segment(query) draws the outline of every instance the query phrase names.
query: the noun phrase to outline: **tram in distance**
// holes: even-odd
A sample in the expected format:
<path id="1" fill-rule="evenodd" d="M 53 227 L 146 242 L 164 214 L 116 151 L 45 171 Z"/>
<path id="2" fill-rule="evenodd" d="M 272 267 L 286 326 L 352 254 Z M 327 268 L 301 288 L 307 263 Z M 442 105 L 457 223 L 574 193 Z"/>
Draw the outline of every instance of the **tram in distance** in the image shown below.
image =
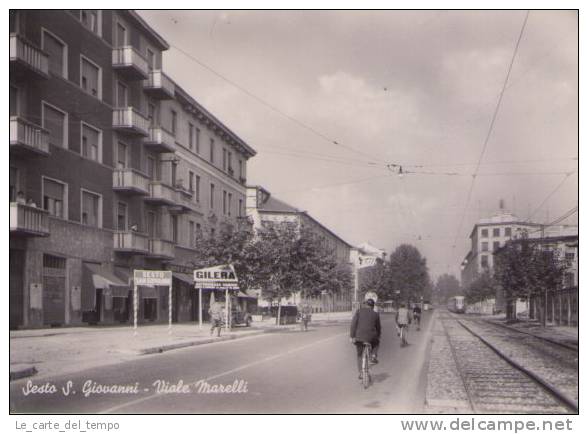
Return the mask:
<path id="1" fill-rule="evenodd" d="M 457 313 L 465 313 L 465 303 L 464 296 L 454 296 L 449 299 L 447 305 L 447 309 L 452 312 Z"/>

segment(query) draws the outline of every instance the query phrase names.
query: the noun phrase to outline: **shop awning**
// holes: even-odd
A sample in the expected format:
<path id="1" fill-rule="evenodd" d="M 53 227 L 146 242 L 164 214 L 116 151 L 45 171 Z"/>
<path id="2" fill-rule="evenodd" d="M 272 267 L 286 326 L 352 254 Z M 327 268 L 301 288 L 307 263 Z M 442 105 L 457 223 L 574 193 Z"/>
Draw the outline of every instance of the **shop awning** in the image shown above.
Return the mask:
<path id="1" fill-rule="evenodd" d="M 127 297 L 129 289 L 128 284 L 116 276 L 108 269 L 104 268 L 98 264 L 94 264 L 84 263 L 82 269 L 82 311 L 91 311 L 96 309 L 96 289 L 109 289 L 113 297 Z"/>
<path id="2" fill-rule="evenodd" d="M 176 279 L 191 286 L 195 285 L 194 284 L 194 280 L 193 275 L 177 272 L 173 272 L 172 276 Z"/>
<path id="3" fill-rule="evenodd" d="M 258 298 L 256 294 L 247 290 L 245 291 L 239 291 L 239 293 L 237 295 L 238 298 L 247 298 L 256 299 Z"/>
<path id="4" fill-rule="evenodd" d="M 159 298 L 158 292 L 156 288 L 157 287 L 149 286 L 139 286 L 138 288 L 139 294 L 139 296 L 143 299 L 155 299 Z"/>

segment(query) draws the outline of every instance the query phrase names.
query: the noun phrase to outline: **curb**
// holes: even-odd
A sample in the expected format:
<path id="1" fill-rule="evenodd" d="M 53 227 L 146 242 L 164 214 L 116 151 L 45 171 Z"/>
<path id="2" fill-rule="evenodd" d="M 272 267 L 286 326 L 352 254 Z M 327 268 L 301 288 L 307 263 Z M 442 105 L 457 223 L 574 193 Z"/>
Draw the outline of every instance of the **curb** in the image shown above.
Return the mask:
<path id="1" fill-rule="evenodd" d="M 35 366 L 33 365 L 18 370 L 10 371 L 10 381 L 18 380 L 19 379 L 29 377 L 34 375 L 38 372 Z"/>

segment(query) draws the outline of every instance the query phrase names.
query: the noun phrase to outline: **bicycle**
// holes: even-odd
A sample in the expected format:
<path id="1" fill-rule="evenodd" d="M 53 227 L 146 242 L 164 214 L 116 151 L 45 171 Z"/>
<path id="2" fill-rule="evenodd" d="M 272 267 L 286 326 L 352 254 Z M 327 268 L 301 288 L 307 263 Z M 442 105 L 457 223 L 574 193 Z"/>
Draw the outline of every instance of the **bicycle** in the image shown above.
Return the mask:
<path id="1" fill-rule="evenodd" d="M 369 371 L 369 367 L 371 362 L 371 351 L 372 347 L 371 343 L 367 342 L 363 342 L 362 365 L 362 383 L 365 389 L 367 389 L 371 383 L 371 376 Z"/>
<path id="2" fill-rule="evenodd" d="M 401 324 L 403 325 L 398 325 L 399 330 L 398 333 L 401 340 L 401 347 L 403 347 L 407 345 L 408 343 L 406 337 L 408 324 Z"/>

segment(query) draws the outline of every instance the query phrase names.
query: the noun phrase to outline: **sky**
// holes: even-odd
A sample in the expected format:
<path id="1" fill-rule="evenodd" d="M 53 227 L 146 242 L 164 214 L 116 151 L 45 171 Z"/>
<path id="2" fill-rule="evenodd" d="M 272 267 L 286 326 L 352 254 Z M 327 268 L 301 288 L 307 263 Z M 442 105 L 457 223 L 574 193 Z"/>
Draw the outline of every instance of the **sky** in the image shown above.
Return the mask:
<path id="1" fill-rule="evenodd" d="M 353 246 L 366 241 L 391 253 L 401 243 L 414 244 L 426 258 L 432 278 L 448 272 L 459 276 L 460 264 L 470 248 L 469 235 L 476 220 L 499 213 L 502 198 L 504 210 L 537 222 L 549 223 L 578 204 L 578 24 L 576 11 L 531 11 L 523 28 L 527 11 L 147 11 L 138 12 L 172 47 L 164 53 L 163 70 L 258 153 L 248 163 L 248 185 L 261 185 L 276 197 L 306 211 Z M 577 213 L 561 223 L 578 224 Z"/>

